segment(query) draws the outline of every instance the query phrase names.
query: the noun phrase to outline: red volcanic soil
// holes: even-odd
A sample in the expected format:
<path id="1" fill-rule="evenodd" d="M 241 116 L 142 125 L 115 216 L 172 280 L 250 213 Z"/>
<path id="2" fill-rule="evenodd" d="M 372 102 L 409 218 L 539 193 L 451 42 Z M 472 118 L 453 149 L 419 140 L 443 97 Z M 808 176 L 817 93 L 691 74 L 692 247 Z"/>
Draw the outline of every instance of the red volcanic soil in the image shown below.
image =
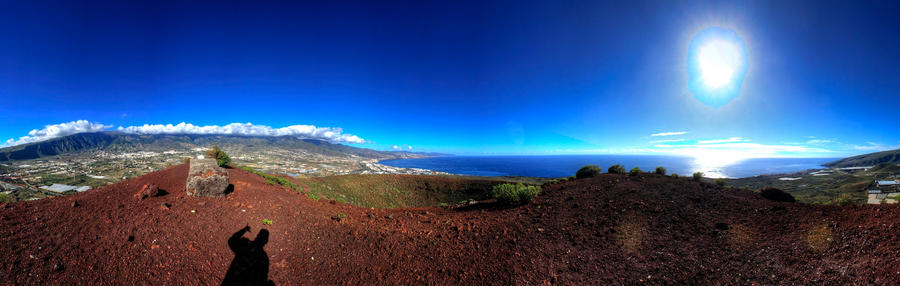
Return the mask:
<path id="1" fill-rule="evenodd" d="M 531 204 L 516 208 L 431 208 L 392 210 L 367 209 L 329 201 L 313 201 L 298 193 L 262 183 L 263 179 L 240 169 L 229 169 L 234 192 L 223 198 L 197 198 L 184 195 L 187 166 L 182 165 L 76 195 L 0 206 L 0 284 L 176 284 L 203 285 L 236 282 L 264 283 L 268 280 L 279 285 L 312 284 L 637 284 L 890 284 L 900 281 L 900 209 L 896 206 L 825 207 L 768 201 L 751 192 L 649 174 L 637 176 L 605 174 L 598 177 L 551 185 Z M 133 196 L 146 184 L 155 184 L 167 194 L 142 200 Z M 274 222 L 264 226 L 263 218 Z"/>

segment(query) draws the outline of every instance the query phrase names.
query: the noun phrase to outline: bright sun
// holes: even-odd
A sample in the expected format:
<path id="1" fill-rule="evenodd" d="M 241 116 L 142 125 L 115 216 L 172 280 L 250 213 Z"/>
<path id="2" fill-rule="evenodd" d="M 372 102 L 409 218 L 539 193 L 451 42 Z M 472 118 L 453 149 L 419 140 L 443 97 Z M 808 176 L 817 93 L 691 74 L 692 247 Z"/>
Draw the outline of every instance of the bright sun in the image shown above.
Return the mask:
<path id="1" fill-rule="evenodd" d="M 701 77 L 705 85 L 711 88 L 718 88 L 728 85 L 740 67 L 742 59 L 740 49 L 731 43 L 723 41 L 711 41 L 701 47 L 697 58 Z"/>

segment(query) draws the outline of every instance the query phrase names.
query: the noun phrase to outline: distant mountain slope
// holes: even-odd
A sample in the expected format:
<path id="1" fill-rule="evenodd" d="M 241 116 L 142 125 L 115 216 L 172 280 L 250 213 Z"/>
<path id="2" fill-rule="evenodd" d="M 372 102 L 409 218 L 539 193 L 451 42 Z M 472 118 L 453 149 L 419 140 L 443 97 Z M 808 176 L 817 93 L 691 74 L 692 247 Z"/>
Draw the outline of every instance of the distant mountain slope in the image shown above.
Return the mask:
<path id="1" fill-rule="evenodd" d="M 274 147 L 292 150 L 301 150 L 309 153 L 332 157 L 356 157 L 378 159 L 384 159 L 410 157 L 411 153 L 402 153 L 381 151 L 338 144 L 312 139 L 301 139 L 287 136 L 281 137 L 260 137 L 225 135 L 167 134 L 155 135 L 141 135 L 116 132 L 100 132 L 96 133 L 80 133 L 44 141 L 0 149 L 0 162 L 34 159 L 51 156 L 101 150 L 111 152 L 123 152 L 181 150 L 210 146 L 213 142 L 226 149 L 241 151 L 252 149 L 270 148 Z"/>
<path id="2" fill-rule="evenodd" d="M 900 149 L 892 150 L 855 156 L 831 162 L 824 164 L 824 166 L 831 167 L 838 167 L 836 168 L 845 167 L 872 166 L 883 163 L 891 163 L 895 164 L 900 163 Z"/>

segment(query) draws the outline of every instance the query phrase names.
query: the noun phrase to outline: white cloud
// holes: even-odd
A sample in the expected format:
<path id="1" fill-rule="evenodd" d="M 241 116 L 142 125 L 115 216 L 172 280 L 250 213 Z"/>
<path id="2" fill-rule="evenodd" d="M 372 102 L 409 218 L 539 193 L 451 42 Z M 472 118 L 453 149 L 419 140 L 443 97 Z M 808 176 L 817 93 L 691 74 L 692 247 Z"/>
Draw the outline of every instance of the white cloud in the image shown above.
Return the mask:
<path id="1" fill-rule="evenodd" d="M 746 141 L 744 138 L 740 137 L 733 137 L 726 139 L 708 140 L 704 140 L 698 141 L 698 144 L 717 144 L 724 143 L 739 142 Z"/>
<path id="2" fill-rule="evenodd" d="M 256 136 L 290 136 L 308 139 L 317 139 L 339 143 L 366 143 L 367 141 L 355 135 L 349 134 L 344 134 L 342 128 L 324 127 L 318 127 L 311 125 L 295 125 L 279 128 L 273 128 L 269 126 L 261 125 L 255 125 L 251 123 L 233 123 L 222 126 L 215 125 L 199 126 L 183 122 L 176 125 L 168 124 L 164 125 L 160 124 L 139 126 L 119 127 L 118 130 L 125 133 L 142 134 L 210 134 L 233 135 Z"/>
<path id="3" fill-rule="evenodd" d="M 408 151 L 409 150 L 412 150 L 413 147 L 411 146 L 407 146 Z"/>
<path id="4" fill-rule="evenodd" d="M 5 147 L 37 142 L 78 133 L 91 132 L 98 132 L 113 127 L 110 125 L 104 125 L 100 123 L 90 122 L 86 120 L 79 120 L 59 124 L 47 125 L 42 129 L 35 129 L 29 132 L 27 136 L 20 137 L 18 140 L 12 139 L 7 140 L 3 146 Z"/>
<path id="5" fill-rule="evenodd" d="M 662 143 L 682 142 L 686 140 L 684 139 L 666 139 L 664 140 L 658 140 L 650 141 L 651 144 Z"/>
<path id="6" fill-rule="evenodd" d="M 835 143 L 841 143 L 837 141 L 830 139 L 811 139 L 806 142 L 806 144 L 815 145 L 821 145 Z"/>
<path id="7" fill-rule="evenodd" d="M 896 149 L 900 148 L 900 145 L 890 146 L 886 146 L 879 143 L 871 142 L 867 142 L 868 145 L 852 145 L 853 149 L 863 151 L 870 151 L 868 152 L 877 151 L 883 151 Z"/>
<path id="8" fill-rule="evenodd" d="M 396 145 L 394 145 L 393 144 L 392 149 L 396 150 L 400 150 L 402 148 Z"/>
<path id="9" fill-rule="evenodd" d="M 183 122 L 176 125 L 168 124 L 164 125 L 160 124 L 151 125 L 147 124 L 140 126 L 118 127 L 117 131 L 134 134 L 211 134 L 257 136 L 290 136 L 307 139 L 317 139 L 337 143 L 366 143 L 369 142 L 353 134 L 345 134 L 341 128 L 323 127 L 318 127 L 311 125 L 295 125 L 279 128 L 274 128 L 262 125 L 255 125 L 251 123 L 233 123 L 222 126 L 213 125 L 205 126 L 198 126 Z M 5 147 L 36 142 L 79 133 L 104 131 L 114 126 L 83 120 L 51 125 L 47 125 L 42 129 L 35 129 L 29 132 L 28 136 L 24 136 L 17 139 L 9 139 L 1 147 Z"/>
<path id="10" fill-rule="evenodd" d="M 666 132 L 651 134 L 650 136 L 654 137 L 663 136 L 672 136 L 683 135 L 687 133 L 686 131 L 681 131 L 677 132 Z"/>

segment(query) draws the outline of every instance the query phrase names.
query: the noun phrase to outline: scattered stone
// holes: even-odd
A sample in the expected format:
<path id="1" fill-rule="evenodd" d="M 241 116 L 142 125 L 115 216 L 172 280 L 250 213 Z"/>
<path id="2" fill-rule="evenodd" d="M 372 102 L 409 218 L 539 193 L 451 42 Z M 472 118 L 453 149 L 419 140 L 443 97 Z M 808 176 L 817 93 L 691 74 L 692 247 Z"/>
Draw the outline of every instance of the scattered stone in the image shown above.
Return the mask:
<path id="1" fill-rule="evenodd" d="M 145 184 L 140 190 L 140 191 L 135 194 L 134 197 L 140 200 L 141 200 L 152 197 L 156 197 L 161 195 L 161 192 L 158 186 L 154 184 Z"/>
<path id="2" fill-rule="evenodd" d="M 71 207 L 75 208 L 73 207 L 77 207 L 81 205 L 77 202 L 79 201 L 72 201 L 71 206 Z"/>
<path id="3" fill-rule="evenodd" d="M 190 167 L 186 185 L 186 193 L 191 196 L 205 196 L 220 197 L 225 195 L 229 185 L 229 177 L 228 173 L 224 168 L 218 167 L 217 163 L 215 159 L 193 159 L 190 163 Z"/>
<path id="4" fill-rule="evenodd" d="M 729 225 L 726 223 L 719 222 L 721 223 L 715 223 L 715 228 L 719 230 L 727 230 L 729 229 Z"/>
<path id="5" fill-rule="evenodd" d="M 53 265 L 53 271 L 55 272 L 59 272 L 65 269 L 65 266 L 60 262 L 55 262 Z"/>
<path id="6" fill-rule="evenodd" d="M 164 210 L 167 210 L 171 208 L 171 204 L 165 202 L 163 203 L 162 203 L 160 208 Z"/>
<path id="7" fill-rule="evenodd" d="M 133 242 L 135 238 L 134 235 L 130 235 L 127 237 L 127 241 L 132 242 Z"/>
<path id="8" fill-rule="evenodd" d="M 776 188 L 767 187 L 762 189 L 760 193 L 762 197 L 772 201 L 793 203 L 796 202 L 794 197 L 788 193 Z"/>

